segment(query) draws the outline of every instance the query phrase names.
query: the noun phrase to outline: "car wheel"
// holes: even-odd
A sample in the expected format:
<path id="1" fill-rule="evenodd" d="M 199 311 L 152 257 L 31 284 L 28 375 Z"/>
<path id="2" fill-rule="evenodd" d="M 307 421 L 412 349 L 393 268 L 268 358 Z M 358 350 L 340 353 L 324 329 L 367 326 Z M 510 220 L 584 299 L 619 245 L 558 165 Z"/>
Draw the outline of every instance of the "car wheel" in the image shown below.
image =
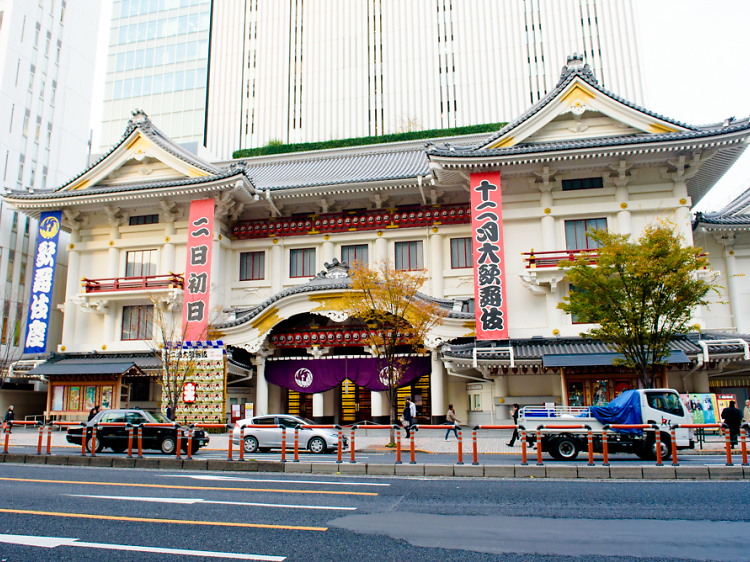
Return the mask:
<path id="1" fill-rule="evenodd" d="M 555 458 L 562 461 L 571 461 L 577 458 L 579 450 L 578 445 L 574 439 L 566 437 L 564 437 L 554 441 L 554 442 L 550 444 L 550 454 Z"/>
<path id="2" fill-rule="evenodd" d="M 104 447 L 104 443 L 101 439 L 97 438 L 96 450 L 96 454 L 102 451 Z M 86 443 L 86 450 L 90 453 L 92 449 L 92 443 L 93 437 L 88 437 Z"/>
<path id="3" fill-rule="evenodd" d="M 174 454 L 176 450 L 176 443 L 175 438 L 169 436 L 164 438 L 163 438 L 160 444 L 160 449 L 163 454 Z"/>
<path id="4" fill-rule="evenodd" d="M 244 453 L 256 453 L 259 449 L 259 445 L 258 441 L 255 437 L 251 436 L 247 436 L 244 440 Z"/>
<path id="5" fill-rule="evenodd" d="M 117 454 L 121 454 L 124 453 L 127 448 L 126 446 L 120 445 L 116 445 L 110 447 L 113 452 Z"/>
<path id="6" fill-rule="evenodd" d="M 325 454 L 327 451 L 327 447 L 325 442 L 322 438 L 318 437 L 313 437 L 308 443 L 308 448 L 312 453 L 319 454 Z"/>

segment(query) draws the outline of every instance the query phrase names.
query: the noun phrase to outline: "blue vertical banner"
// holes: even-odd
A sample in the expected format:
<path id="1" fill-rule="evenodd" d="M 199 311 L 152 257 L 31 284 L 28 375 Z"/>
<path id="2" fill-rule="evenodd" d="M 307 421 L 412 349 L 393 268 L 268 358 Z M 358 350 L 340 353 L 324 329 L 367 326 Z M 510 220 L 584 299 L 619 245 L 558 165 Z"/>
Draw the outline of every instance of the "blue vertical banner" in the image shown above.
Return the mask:
<path id="1" fill-rule="evenodd" d="M 24 349 L 24 353 L 32 353 L 37 354 L 46 352 L 46 348 L 50 314 L 52 305 L 52 297 L 61 223 L 62 211 L 42 212 L 40 217 L 39 228 L 32 280 L 31 294 L 27 322 L 27 330 Z"/>

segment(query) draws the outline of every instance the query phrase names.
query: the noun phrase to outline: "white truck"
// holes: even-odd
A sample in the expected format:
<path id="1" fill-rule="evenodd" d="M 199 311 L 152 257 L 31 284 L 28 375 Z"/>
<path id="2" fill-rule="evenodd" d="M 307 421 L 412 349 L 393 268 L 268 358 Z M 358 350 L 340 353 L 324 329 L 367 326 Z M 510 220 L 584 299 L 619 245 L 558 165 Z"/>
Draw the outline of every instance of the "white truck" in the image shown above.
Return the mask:
<path id="1" fill-rule="evenodd" d="M 588 430 L 584 427 L 575 430 L 564 426 L 589 426 L 593 432 L 593 447 L 596 452 L 602 452 L 602 431 L 605 425 L 620 424 L 646 424 L 659 426 L 661 443 L 662 458 L 666 460 L 671 456 L 671 440 L 670 431 L 673 425 L 693 424 L 692 415 L 686 411 L 676 390 L 662 388 L 627 391 L 607 406 L 595 407 L 525 407 L 521 409 L 517 424 L 526 429 L 528 442 L 533 445 L 537 440 L 537 429 L 541 429 L 541 448 L 557 460 L 574 460 L 580 451 L 588 451 Z M 636 455 L 643 459 L 653 459 L 656 455 L 656 430 L 652 429 L 625 431 L 612 429 L 607 432 L 608 453 L 622 452 Z M 692 449 L 694 445 L 694 431 L 688 428 L 676 428 L 676 449 Z"/>

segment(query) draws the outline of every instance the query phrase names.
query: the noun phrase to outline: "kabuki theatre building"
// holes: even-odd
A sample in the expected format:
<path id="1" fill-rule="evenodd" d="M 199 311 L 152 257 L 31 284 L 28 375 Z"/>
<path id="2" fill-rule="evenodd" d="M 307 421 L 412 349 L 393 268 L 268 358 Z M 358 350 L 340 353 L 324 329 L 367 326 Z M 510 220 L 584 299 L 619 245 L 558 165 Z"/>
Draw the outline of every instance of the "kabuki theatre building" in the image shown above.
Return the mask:
<path id="1" fill-rule="evenodd" d="M 415 397 L 419 422 L 444 422 L 447 404 L 454 403 L 458 418 L 471 424 L 507 421 L 510 403 L 580 405 L 606 402 L 638 384 L 636 373 L 615 364 L 616 352 L 606 344 L 579 337 L 587 328 L 556 307 L 571 288 L 560 262 L 595 247 L 586 231 L 604 229 L 637 237 L 647 224 L 668 215 L 689 244 L 694 242 L 690 209 L 743 153 L 750 131 L 748 119 L 695 127 L 654 113 L 603 88 L 580 56 L 570 56 L 555 89 L 517 118 L 493 134 L 480 134 L 208 162 L 170 140 L 143 112 L 135 111 L 120 141 L 100 160 L 57 190 L 41 193 L 13 191 L 5 202 L 35 219 L 54 217 L 70 236 L 62 345 L 33 371 L 50 380 L 46 415 L 81 420 L 91 406 L 164 408 L 158 333 L 167 324 L 180 326 L 180 342 L 211 352 L 189 386 L 191 421 L 228 419 L 232 406 L 245 404 L 254 414 L 295 413 L 327 424 L 387 420 L 389 409 L 378 362 L 362 341 L 362 322 L 343 313 L 340 301 L 351 285 L 348 263 L 390 261 L 398 269 L 429 272 L 419 298 L 437 303 L 447 315 L 424 339 L 424 352 L 400 374 L 399 409 L 405 396 Z M 747 341 L 732 322 L 712 310 L 695 310 L 696 332 L 678 336 L 657 384 L 688 392 L 710 392 L 710 378 L 750 364 Z M 30 353 L 44 344 L 38 328 L 26 345 Z M 31 292 L 35 314 L 43 313 L 44 293 Z"/>

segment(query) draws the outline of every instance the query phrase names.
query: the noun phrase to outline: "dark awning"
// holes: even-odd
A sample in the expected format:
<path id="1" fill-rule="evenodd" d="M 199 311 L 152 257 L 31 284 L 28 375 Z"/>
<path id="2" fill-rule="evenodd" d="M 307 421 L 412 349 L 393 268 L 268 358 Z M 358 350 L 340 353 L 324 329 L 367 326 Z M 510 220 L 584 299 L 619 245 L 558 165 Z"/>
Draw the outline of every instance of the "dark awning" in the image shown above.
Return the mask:
<path id="1" fill-rule="evenodd" d="M 591 354 L 544 354 L 542 357 L 544 367 L 565 367 L 588 366 L 613 366 L 615 358 L 623 358 L 623 354 L 613 353 L 593 353 Z M 673 350 L 667 360 L 668 364 L 683 364 L 692 362 L 682 350 Z"/>
<path id="2" fill-rule="evenodd" d="M 128 361 L 108 363 L 68 360 L 64 360 L 56 363 L 43 363 L 26 374 L 39 374 L 47 376 L 62 375 L 120 375 L 132 370 L 134 374 L 140 374 L 142 370 L 132 361 Z"/>

